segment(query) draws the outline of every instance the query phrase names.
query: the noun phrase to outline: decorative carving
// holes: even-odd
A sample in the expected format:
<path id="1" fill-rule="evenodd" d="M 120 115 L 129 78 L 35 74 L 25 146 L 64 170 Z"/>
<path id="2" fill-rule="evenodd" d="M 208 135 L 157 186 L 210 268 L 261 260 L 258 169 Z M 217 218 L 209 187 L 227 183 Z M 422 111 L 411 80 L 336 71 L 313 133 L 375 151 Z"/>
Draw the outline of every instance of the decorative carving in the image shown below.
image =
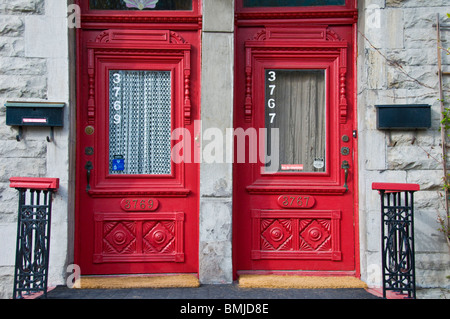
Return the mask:
<path id="1" fill-rule="evenodd" d="M 244 110 L 245 122 L 251 122 L 252 116 L 252 64 L 251 49 L 246 48 L 246 88 L 245 99 Z"/>
<path id="2" fill-rule="evenodd" d="M 299 56 L 314 52 L 321 52 L 328 55 L 333 54 L 339 62 L 338 78 L 337 80 L 339 87 L 339 113 L 340 123 L 346 123 L 347 117 L 346 79 L 347 73 L 347 42 L 343 41 L 337 33 L 325 25 L 319 25 L 315 26 L 293 27 L 279 28 L 281 27 L 270 27 L 259 31 L 245 43 L 245 85 L 244 118 L 245 122 L 251 122 L 253 114 L 253 103 L 254 81 L 253 60 L 257 59 L 280 57 L 286 56 L 294 52 Z"/>
<path id="3" fill-rule="evenodd" d="M 306 224 L 306 226 L 300 229 L 301 250 L 329 250 L 332 248 L 328 245 L 325 245 L 325 249 L 321 246 L 327 241 L 331 240 L 330 227 L 329 220 L 323 220 L 320 219 L 316 220 L 306 220 L 310 222 L 305 222 L 307 223 L 301 221 L 300 224 Z"/>
<path id="4" fill-rule="evenodd" d="M 340 211 L 302 211 L 298 210 L 289 212 L 277 210 L 253 210 L 252 215 L 254 236 L 252 240 L 253 242 L 252 259 L 318 259 L 341 260 L 339 225 Z"/>
<path id="5" fill-rule="evenodd" d="M 291 221 L 287 219 L 273 220 L 265 220 L 267 219 L 261 221 L 262 232 L 261 237 L 262 243 L 261 243 L 264 250 L 290 250 L 292 247 L 292 232 Z"/>
<path id="6" fill-rule="evenodd" d="M 129 254 L 136 252 L 136 226 L 134 222 L 109 222 L 104 224 L 104 230 L 103 251 L 106 253 Z"/>
<path id="7" fill-rule="evenodd" d="M 342 41 L 342 40 L 338 34 L 334 31 L 328 28 L 326 32 L 326 40 L 331 41 Z"/>
<path id="8" fill-rule="evenodd" d="M 183 229 L 184 217 L 184 213 L 160 213 L 148 215 L 144 213 L 130 214 L 108 213 L 97 213 L 94 218 L 95 222 L 95 242 L 100 244 L 95 246 L 94 263 L 111 262 L 131 262 L 159 261 L 184 262 L 184 234 Z"/>
<path id="9" fill-rule="evenodd" d="M 88 49 L 88 73 L 89 81 L 88 79 L 89 87 L 88 105 L 87 110 L 87 120 L 89 124 L 93 124 L 95 119 L 95 69 L 94 62 L 95 64 L 94 57 L 94 50 L 90 49 Z"/>
<path id="10" fill-rule="evenodd" d="M 175 53 L 182 57 L 183 64 L 183 78 L 184 98 L 183 102 L 184 124 L 190 124 L 192 107 L 191 102 L 191 68 L 190 64 L 191 54 L 191 46 L 184 38 L 174 31 L 164 30 L 134 30 L 111 29 L 102 31 L 98 34 L 94 42 L 89 44 L 88 53 L 89 98 L 88 103 L 88 123 L 94 123 L 95 113 L 95 54 L 99 53 L 114 54 L 125 53 L 142 55 L 151 53 L 164 55 L 167 53 Z M 126 43 L 126 47 L 121 45 Z"/>
<path id="11" fill-rule="evenodd" d="M 107 30 L 102 32 L 96 37 L 95 42 L 100 43 L 108 43 L 109 41 L 109 37 L 110 33 L 109 30 Z"/>
<path id="12" fill-rule="evenodd" d="M 346 67 L 342 67 L 340 68 L 339 83 L 340 88 L 339 93 L 339 104 L 340 122 L 341 124 L 345 124 L 347 119 L 347 108 L 346 87 L 346 81 L 347 69 Z"/>
<path id="13" fill-rule="evenodd" d="M 145 234 L 143 237 L 143 245 L 144 253 L 172 253 L 175 247 L 174 244 L 174 222 L 169 221 L 161 222 L 149 222 L 143 224 L 143 233 Z"/>
<path id="14" fill-rule="evenodd" d="M 171 43 L 180 44 L 184 44 L 188 43 L 177 33 L 172 31 L 170 33 L 170 41 Z"/>

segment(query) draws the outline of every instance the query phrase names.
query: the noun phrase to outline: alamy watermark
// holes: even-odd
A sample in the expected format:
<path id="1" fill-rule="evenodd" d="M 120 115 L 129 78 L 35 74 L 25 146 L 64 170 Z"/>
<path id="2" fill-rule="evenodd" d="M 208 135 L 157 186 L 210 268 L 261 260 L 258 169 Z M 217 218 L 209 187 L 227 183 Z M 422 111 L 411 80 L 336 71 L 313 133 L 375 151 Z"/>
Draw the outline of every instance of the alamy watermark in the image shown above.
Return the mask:
<path id="1" fill-rule="evenodd" d="M 68 18 L 67 16 L 68 22 L 68 28 L 81 28 L 81 10 L 80 6 L 75 4 L 72 4 L 67 7 Z"/>
<path id="2" fill-rule="evenodd" d="M 249 163 L 261 163 L 265 173 L 277 172 L 279 164 L 279 128 L 249 128 L 245 130 L 242 128 L 226 128 L 224 133 L 222 129 L 211 127 L 198 134 L 195 138 L 197 145 L 201 145 L 200 149 L 192 149 L 192 135 L 190 130 L 186 128 L 178 128 L 172 131 L 171 139 L 176 142 L 171 151 L 171 158 L 174 163 Z M 194 132 L 201 132 L 201 121 L 197 119 L 194 123 Z"/>

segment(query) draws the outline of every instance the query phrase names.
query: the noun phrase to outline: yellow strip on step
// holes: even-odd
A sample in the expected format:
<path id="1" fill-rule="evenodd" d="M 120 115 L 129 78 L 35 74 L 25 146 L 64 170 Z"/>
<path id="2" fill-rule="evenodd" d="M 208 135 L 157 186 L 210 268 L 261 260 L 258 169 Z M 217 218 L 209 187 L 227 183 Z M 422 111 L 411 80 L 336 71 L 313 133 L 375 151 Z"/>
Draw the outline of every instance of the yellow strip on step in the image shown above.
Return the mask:
<path id="1" fill-rule="evenodd" d="M 367 288 L 367 284 L 357 278 L 349 276 L 309 276 L 287 275 L 241 275 L 239 278 L 239 288 L 273 288 L 296 289 L 323 289 L 330 288 L 334 289 L 341 288 Z"/>
<path id="2" fill-rule="evenodd" d="M 181 275 L 146 276 L 82 276 L 75 284 L 75 288 L 86 289 L 115 289 L 138 288 L 196 288 L 200 286 L 199 279 L 194 275 L 185 274 Z"/>

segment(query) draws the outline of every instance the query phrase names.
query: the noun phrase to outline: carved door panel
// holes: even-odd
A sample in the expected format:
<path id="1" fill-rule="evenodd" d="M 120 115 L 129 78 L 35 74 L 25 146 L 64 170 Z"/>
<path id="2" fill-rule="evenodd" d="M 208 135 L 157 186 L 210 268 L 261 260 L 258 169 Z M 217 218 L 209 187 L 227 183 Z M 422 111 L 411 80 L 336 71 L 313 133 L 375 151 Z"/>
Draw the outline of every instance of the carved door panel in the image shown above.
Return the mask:
<path id="1" fill-rule="evenodd" d="M 198 174 L 198 164 L 187 161 L 174 162 L 171 155 L 173 145 L 172 132 L 176 129 L 184 130 L 192 136 L 193 122 L 198 113 L 194 108 L 198 104 L 197 97 L 197 57 L 198 32 L 175 32 L 170 30 L 132 29 L 121 29 L 91 30 L 80 33 L 79 42 L 79 76 L 77 184 L 76 263 L 80 265 L 82 274 L 171 273 L 185 272 L 198 273 Z M 191 143 L 191 139 L 185 139 L 184 144 Z"/>
<path id="2" fill-rule="evenodd" d="M 355 227 L 355 180 L 356 162 L 354 150 L 353 85 L 352 27 L 332 27 L 325 25 L 309 25 L 300 27 L 268 26 L 262 29 L 249 26 L 239 28 L 237 35 L 237 70 L 235 125 L 248 133 L 245 141 L 237 140 L 235 150 L 239 157 L 242 143 L 258 144 L 257 148 L 248 146 L 245 161 L 237 159 L 234 169 L 234 235 L 235 265 L 237 274 L 254 271 L 298 271 L 318 273 L 322 271 L 352 274 L 356 273 L 355 256 L 356 252 Z M 259 154 L 252 160 L 252 150 Z"/>

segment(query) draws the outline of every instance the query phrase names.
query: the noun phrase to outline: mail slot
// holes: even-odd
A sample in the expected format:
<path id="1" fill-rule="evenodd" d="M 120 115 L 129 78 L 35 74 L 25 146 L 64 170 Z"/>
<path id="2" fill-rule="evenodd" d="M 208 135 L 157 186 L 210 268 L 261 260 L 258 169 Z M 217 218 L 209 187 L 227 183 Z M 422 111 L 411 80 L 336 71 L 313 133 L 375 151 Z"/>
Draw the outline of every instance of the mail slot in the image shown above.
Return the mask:
<path id="1" fill-rule="evenodd" d="M 57 103 L 25 102 L 8 102 L 5 104 L 6 108 L 6 125 L 15 126 L 33 126 L 56 127 L 63 127 L 63 114 L 65 103 Z"/>
<path id="2" fill-rule="evenodd" d="M 424 104 L 414 104 L 412 105 L 375 105 L 377 112 L 377 129 L 427 129 L 431 127 L 431 106 Z"/>

